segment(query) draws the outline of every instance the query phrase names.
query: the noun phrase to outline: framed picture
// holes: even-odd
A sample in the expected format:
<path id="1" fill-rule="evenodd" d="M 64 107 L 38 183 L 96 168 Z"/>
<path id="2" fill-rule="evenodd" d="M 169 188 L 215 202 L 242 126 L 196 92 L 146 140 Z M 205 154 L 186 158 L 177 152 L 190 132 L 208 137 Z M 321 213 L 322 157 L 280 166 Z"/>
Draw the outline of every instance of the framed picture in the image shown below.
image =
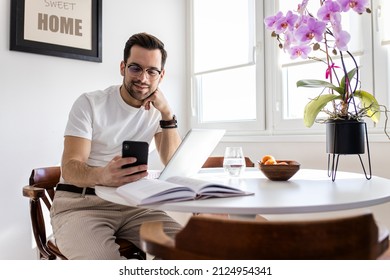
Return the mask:
<path id="1" fill-rule="evenodd" d="M 11 17 L 10 50 L 26 52 L 97 62 L 102 62 L 102 0 L 75 0 L 69 1 L 35 0 L 11 0 Z"/>

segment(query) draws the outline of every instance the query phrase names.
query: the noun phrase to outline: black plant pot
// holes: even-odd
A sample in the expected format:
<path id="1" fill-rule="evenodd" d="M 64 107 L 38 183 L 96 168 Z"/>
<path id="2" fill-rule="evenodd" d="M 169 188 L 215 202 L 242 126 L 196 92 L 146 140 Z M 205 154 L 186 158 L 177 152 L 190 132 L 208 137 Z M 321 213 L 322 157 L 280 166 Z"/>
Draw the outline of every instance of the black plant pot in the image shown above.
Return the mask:
<path id="1" fill-rule="evenodd" d="M 336 177 L 337 168 L 340 155 L 358 155 L 366 178 L 371 180 L 371 167 L 369 146 L 367 128 L 366 122 L 354 120 L 330 120 L 326 122 L 326 151 L 328 154 L 328 174 L 332 179 L 334 181 Z M 369 167 L 369 174 L 368 176 L 360 155 L 365 153 L 365 147 L 367 146 L 368 161 Z"/>
<path id="2" fill-rule="evenodd" d="M 332 154 L 365 154 L 365 139 L 366 123 L 354 120 L 331 120 L 326 123 L 326 152 Z"/>

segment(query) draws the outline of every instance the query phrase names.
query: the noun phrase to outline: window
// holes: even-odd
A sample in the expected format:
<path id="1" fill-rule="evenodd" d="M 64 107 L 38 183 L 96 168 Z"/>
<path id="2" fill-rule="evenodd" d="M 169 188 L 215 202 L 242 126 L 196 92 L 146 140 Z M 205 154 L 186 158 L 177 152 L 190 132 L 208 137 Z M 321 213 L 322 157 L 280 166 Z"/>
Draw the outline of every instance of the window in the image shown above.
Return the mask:
<path id="1" fill-rule="evenodd" d="M 389 70 L 390 60 L 389 62 L 390 57 L 389 53 L 390 49 L 390 29 L 388 28 L 390 21 L 390 2 L 387 0 L 374 0 L 372 5 L 373 15 L 373 48 L 374 80 L 374 88 L 376 97 L 381 104 L 387 105 L 387 108 L 390 108 L 390 103 L 389 90 L 390 74 Z M 384 115 L 381 118 L 381 124 L 378 126 L 381 131 L 385 120 Z"/>
<path id="2" fill-rule="evenodd" d="M 318 95 L 318 89 L 296 88 L 296 80 L 313 78 L 319 79 L 326 74 L 322 64 L 309 60 L 291 60 L 283 51 L 278 48 L 277 43 L 268 30 L 264 30 L 263 18 L 273 14 L 280 10 L 284 12 L 296 9 L 301 0 L 277 0 L 273 1 L 247 0 L 191 0 L 191 7 L 192 53 L 191 72 L 191 118 L 193 127 L 222 127 L 230 131 L 240 131 L 239 135 L 300 134 L 315 134 L 324 133 L 325 127 L 318 123 L 309 129 L 305 127 L 302 120 L 304 107 L 311 98 Z M 343 25 L 351 34 L 351 41 L 348 46 L 361 67 L 360 75 L 363 89 L 374 93 L 380 104 L 389 105 L 388 91 L 389 87 L 388 67 L 389 63 L 388 49 L 390 45 L 390 30 L 385 28 L 390 14 L 390 4 L 383 0 L 371 0 L 372 14 L 358 15 L 354 13 L 343 14 Z M 311 0 L 309 10 L 317 11 L 320 2 Z M 371 130 L 383 131 L 384 115 L 381 123 L 375 128 L 368 121 Z"/>
<path id="3" fill-rule="evenodd" d="M 224 126 L 230 130 L 257 129 L 265 126 L 260 120 L 258 112 L 262 110 L 262 86 L 263 69 L 257 65 L 263 65 L 262 55 L 257 54 L 256 45 L 256 39 L 258 35 L 256 29 L 256 12 L 254 0 L 192 0 L 192 8 L 193 52 L 192 75 L 192 126 L 219 127 Z"/>

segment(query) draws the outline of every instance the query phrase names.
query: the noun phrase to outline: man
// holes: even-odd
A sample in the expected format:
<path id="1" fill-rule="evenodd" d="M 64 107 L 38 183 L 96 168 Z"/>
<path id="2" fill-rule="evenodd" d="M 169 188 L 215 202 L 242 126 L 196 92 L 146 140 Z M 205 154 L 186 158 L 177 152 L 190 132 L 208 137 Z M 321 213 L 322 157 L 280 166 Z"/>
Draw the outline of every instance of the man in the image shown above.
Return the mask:
<path id="1" fill-rule="evenodd" d="M 103 200 L 94 194 L 93 186 L 100 185 L 115 187 L 147 177 L 147 165 L 141 165 L 122 169 L 123 165 L 134 163 L 137 159 L 132 157 L 126 158 L 121 157 L 122 144 L 124 140 L 144 141 L 150 143 L 154 138 L 162 163 L 167 163 L 181 142 L 177 129 L 176 119 L 163 93 L 158 87 L 164 76 L 167 54 L 161 41 L 150 34 L 140 33 L 129 38 L 124 48 L 124 59 L 119 66 L 123 81 L 121 86 L 112 86 L 107 89 L 83 94 L 75 102 L 70 112 L 65 132 L 64 147 L 61 166 L 62 176 L 51 210 L 51 220 L 57 244 L 61 252 L 69 259 L 121 259 L 115 238 L 127 239 L 139 247 L 139 228 L 144 221 L 163 220 L 167 234 L 172 236 L 182 227 L 164 212 L 123 206 Z"/>

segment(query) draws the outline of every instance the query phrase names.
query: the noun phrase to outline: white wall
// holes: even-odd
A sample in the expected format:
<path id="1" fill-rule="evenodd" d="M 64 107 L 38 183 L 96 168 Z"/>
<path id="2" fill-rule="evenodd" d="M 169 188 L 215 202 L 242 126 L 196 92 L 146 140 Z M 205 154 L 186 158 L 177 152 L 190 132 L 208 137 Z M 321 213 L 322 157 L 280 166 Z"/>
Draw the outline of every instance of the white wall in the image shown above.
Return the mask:
<path id="1" fill-rule="evenodd" d="M 181 123 L 185 123 L 185 113 L 179 104 L 184 104 L 186 87 L 185 78 L 186 43 L 185 26 L 185 0 L 145 0 L 141 1 L 127 0 L 103 1 L 103 64 L 13 51 L 9 51 L 10 9 L 10 1 L 0 1 L 0 118 L 0 187 L 1 191 L 0 230 L 0 259 L 33 259 L 36 255 L 32 249 L 31 230 L 28 208 L 28 200 L 22 196 L 22 186 L 28 184 L 28 178 L 33 167 L 56 165 L 60 160 L 63 142 L 63 132 L 69 109 L 75 99 L 82 93 L 121 83 L 119 64 L 122 59 L 124 43 L 131 34 L 145 31 L 154 34 L 164 42 L 168 51 L 167 72 L 161 88 L 167 96 Z"/>

